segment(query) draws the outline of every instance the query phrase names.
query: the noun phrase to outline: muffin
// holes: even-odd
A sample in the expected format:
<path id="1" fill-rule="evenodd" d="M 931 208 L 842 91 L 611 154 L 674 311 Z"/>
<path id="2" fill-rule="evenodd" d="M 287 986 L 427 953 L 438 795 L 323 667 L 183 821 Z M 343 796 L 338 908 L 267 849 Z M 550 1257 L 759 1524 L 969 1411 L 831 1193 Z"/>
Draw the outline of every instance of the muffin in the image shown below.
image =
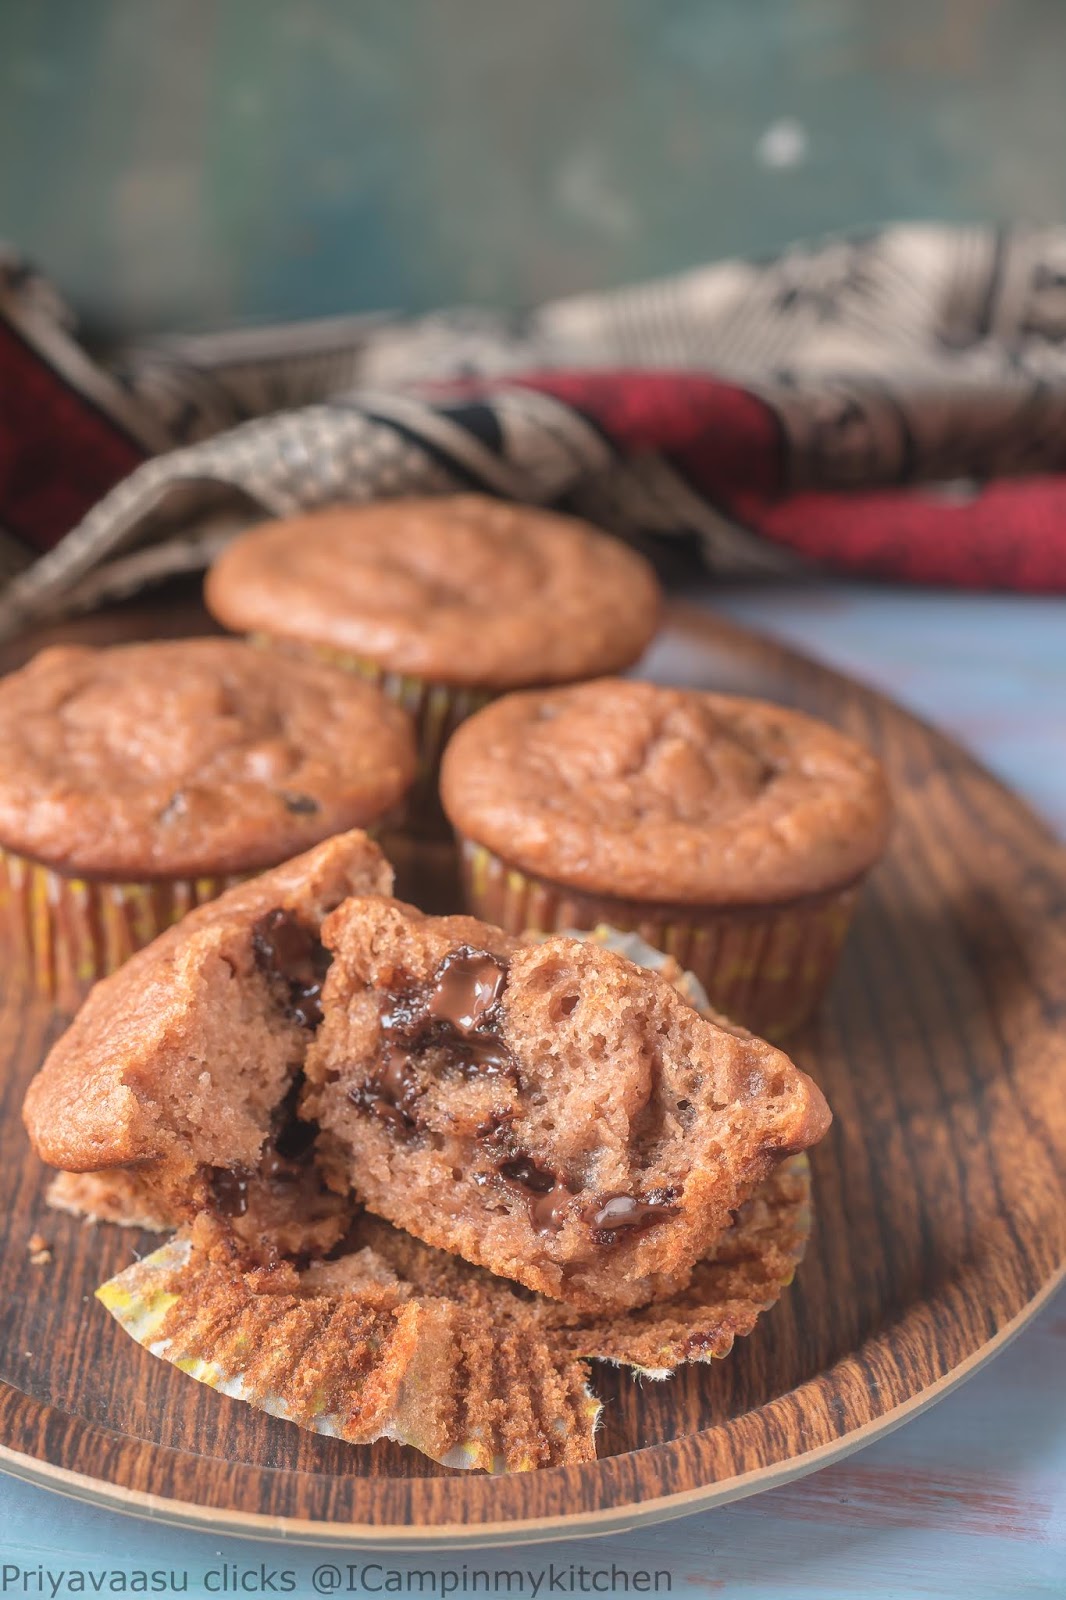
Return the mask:
<path id="1" fill-rule="evenodd" d="M 341 1236 L 352 1200 L 443 1249 L 579 1308 L 616 1310 L 679 1293 L 736 1210 L 785 1155 L 805 1149 L 824 1134 L 830 1115 L 818 1088 L 778 1050 L 704 1020 L 666 979 L 597 944 L 564 937 L 522 946 L 501 931 L 464 917 L 431 918 L 380 893 L 336 897 L 257 881 L 254 903 L 239 888 L 213 917 L 194 916 L 95 989 L 27 1092 L 24 1119 L 39 1155 L 74 1172 L 133 1166 L 177 1217 L 212 1211 L 248 1240 L 309 1242 L 327 1250 Z"/>
<path id="2" fill-rule="evenodd" d="M 617 540 L 573 518 L 473 494 L 329 508 L 251 529 L 227 546 L 208 574 L 204 597 L 211 612 L 224 626 L 287 652 L 323 657 L 367 678 L 411 712 L 416 723 L 422 776 L 412 816 L 433 825 L 440 818 L 435 781 L 442 749 L 457 724 L 497 695 L 518 688 L 572 682 L 625 669 L 639 658 L 656 630 L 661 597 L 653 571 L 643 558 Z"/>
<path id="3" fill-rule="evenodd" d="M 150 1225 L 174 1225 L 190 1192 L 203 1195 L 258 1233 L 266 1227 L 322 1231 L 322 1208 L 304 1170 L 308 1144 L 294 1129 L 292 1086 L 315 1025 L 326 962 L 319 936 L 322 921 L 352 895 L 387 894 L 392 886 L 392 871 L 375 842 L 354 829 L 232 888 L 186 915 L 93 988 L 26 1092 L 23 1115 L 33 1146 L 42 1159 L 65 1171 L 48 1196 L 59 1207 L 102 1219 Z M 265 1171 L 253 1171 L 268 1147 Z"/>
<path id="4" fill-rule="evenodd" d="M 94 649 L 73 646 L 46 650 L 0 684 L 0 902 L 9 939 L 39 988 L 55 995 L 102 977 L 184 913 L 247 874 L 278 863 L 341 830 L 378 822 L 401 800 L 415 773 L 415 746 L 408 716 L 372 688 L 321 662 L 294 660 L 277 664 L 235 639 L 195 639 Z"/>
<path id="5" fill-rule="evenodd" d="M 342 886 L 353 894 L 368 891 L 386 893 L 393 887 L 388 865 L 369 839 L 359 848 L 359 834 L 338 837 L 283 868 L 248 881 L 188 915 L 127 966 L 135 973 L 139 964 L 149 965 L 162 953 L 200 927 L 236 916 L 251 924 L 263 914 L 277 909 L 280 896 L 291 895 L 302 885 L 304 890 L 303 913 L 315 927 Z M 52 1208 L 95 1222 L 167 1232 L 180 1222 L 153 1187 L 149 1170 L 135 1165 L 76 1173 L 62 1170 L 49 1186 L 45 1199 Z M 746 1031 L 709 1007 L 702 985 L 671 958 L 662 955 L 634 934 L 622 934 L 603 925 L 579 937 L 607 948 L 664 977 L 686 1002 L 719 1028 L 746 1036 Z M 348 875 L 339 879 L 338 867 Z"/>
<path id="6" fill-rule="evenodd" d="M 881 766 L 861 745 L 806 715 L 768 703 L 714 693 L 608 679 L 567 688 L 512 694 L 481 710 L 454 735 L 441 771 L 443 806 L 459 837 L 468 905 L 473 913 L 514 933 L 611 925 L 636 932 L 700 977 L 714 1006 L 762 1035 L 780 1038 L 809 1018 L 831 975 L 862 879 L 886 846 L 892 808 Z"/>
<path id="7" fill-rule="evenodd" d="M 350 898 L 323 923 L 321 937 L 332 958 L 322 992 L 322 1019 L 305 1056 L 300 1115 L 321 1129 L 321 1164 L 331 1187 L 351 1189 L 368 1209 L 423 1241 L 580 1310 L 614 1312 L 681 1293 L 735 1211 L 784 1156 L 805 1150 L 825 1135 L 831 1115 L 817 1086 L 771 1044 L 723 1030 L 704 1018 L 664 978 L 595 943 L 557 935 L 543 943 L 521 945 L 500 930 L 466 916 L 430 917 L 386 897 Z"/>

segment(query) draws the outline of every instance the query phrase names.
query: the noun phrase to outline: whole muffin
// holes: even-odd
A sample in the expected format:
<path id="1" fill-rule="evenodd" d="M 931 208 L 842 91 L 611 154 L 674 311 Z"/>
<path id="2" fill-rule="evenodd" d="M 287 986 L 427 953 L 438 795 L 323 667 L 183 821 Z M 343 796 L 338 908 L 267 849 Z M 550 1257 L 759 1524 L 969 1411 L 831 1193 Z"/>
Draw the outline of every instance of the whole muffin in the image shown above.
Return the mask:
<path id="1" fill-rule="evenodd" d="M 878 761 L 856 742 L 806 715 L 762 701 L 607 678 L 570 688 L 507 695 L 469 720 L 448 745 L 442 768 L 442 803 L 460 839 L 468 904 L 476 915 L 514 932 L 593 927 L 602 922 L 633 931 L 698 974 L 714 1006 L 761 1034 L 780 1037 L 807 1019 L 828 982 L 844 937 L 860 881 L 882 852 L 890 827 L 891 803 Z"/>
<path id="2" fill-rule="evenodd" d="M 493 697 L 516 688 L 571 682 L 625 669 L 640 657 L 656 630 L 662 597 L 650 564 L 621 542 L 574 518 L 473 494 L 333 507 L 254 528 L 229 544 L 206 578 L 205 599 L 213 615 L 227 627 L 289 651 L 322 656 L 372 680 L 413 714 L 418 732 L 424 814 L 437 813 L 436 779 L 442 748 L 458 723 Z"/>
<path id="3" fill-rule="evenodd" d="M 314 661 L 267 662 L 260 652 L 236 640 L 194 639 L 103 648 L 50 648 L 0 683 L 0 899 L 15 948 L 30 960 L 37 984 L 50 992 L 98 979 L 194 906 L 250 872 L 277 864 L 343 829 L 374 824 L 400 802 L 415 773 L 414 738 L 408 717 L 371 687 L 336 669 Z"/>

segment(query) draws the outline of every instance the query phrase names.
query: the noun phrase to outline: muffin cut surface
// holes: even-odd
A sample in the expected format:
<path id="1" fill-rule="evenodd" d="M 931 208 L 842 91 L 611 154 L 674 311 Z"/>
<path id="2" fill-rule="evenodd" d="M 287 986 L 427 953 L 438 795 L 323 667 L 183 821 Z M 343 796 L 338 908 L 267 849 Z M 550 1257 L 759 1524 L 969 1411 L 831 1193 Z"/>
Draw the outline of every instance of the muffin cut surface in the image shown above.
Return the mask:
<path id="1" fill-rule="evenodd" d="M 782 1156 L 813 1144 L 828 1127 L 829 1112 L 817 1087 L 779 1051 L 757 1039 L 738 1037 L 701 1018 L 663 978 L 597 946 L 561 936 L 530 946 L 468 917 L 432 918 L 384 897 L 348 901 L 326 920 L 321 935 L 334 957 L 323 990 L 323 1020 L 306 1055 L 303 1112 L 321 1127 L 321 1159 L 328 1182 L 353 1188 L 368 1208 L 418 1237 L 550 1296 L 589 1310 L 641 1305 L 677 1292 L 743 1200 Z"/>
<path id="2" fill-rule="evenodd" d="M 823 1134 L 830 1116 L 818 1089 L 779 1051 L 706 1022 L 663 978 L 595 945 L 563 937 L 528 946 L 468 917 L 430 918 L 381 894 L 388 872 L 365 839 L 358 854 L 324 873 L 289 870 L 288 894 L 271 873 L 199 912 L 98 989 L 49 1059 L 27 1098 L 27 1123 L 42 1156 L 80 1171 L 134 1164 L 178 1211 L 219 1210 L 243 1237 L 282 1250 L 327 1249 L 339 1238 L 352 1197 L 417 1237 L 578 1308 L 613 1311 L 677 1293 L 748 1194 L 785 1154 L 807 1147 Z"/>
<path id="3" fill-rule="evenodd" d="M 260 1164 L 305 1052 L 321 973 L 317 931 L 324 917 L 351 894 L 388 891 L 392 872 L 377 846 L 357 829 L 232 889 L 189 915 L 131 958 L 118 972 L 95 986 L 70 1027 L 57 1042 L 27 1092 L 23 1116 L 36 1151 L 47 1163 L 76 1172 L 130 1166 L 167 1207 L 195 1209 L 218 1172 L 252 1172 Z M 288 957 L 292 975 L 283 988 L 270 953 Z"/>

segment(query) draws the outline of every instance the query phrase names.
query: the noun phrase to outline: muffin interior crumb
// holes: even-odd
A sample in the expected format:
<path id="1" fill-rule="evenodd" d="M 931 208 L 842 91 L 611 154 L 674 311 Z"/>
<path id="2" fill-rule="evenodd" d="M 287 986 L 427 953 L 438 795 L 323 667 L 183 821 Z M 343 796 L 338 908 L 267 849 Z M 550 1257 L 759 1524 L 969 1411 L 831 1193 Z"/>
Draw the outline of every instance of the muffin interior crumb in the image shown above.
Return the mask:
<path id="1" fill-rule="evenodd" d="M 641 1306 L 677 1292 L 751 1190 L 786 1152 L 803 1149 L 824 1133 L 829 1113 L 816 1087 L 772 1046 L 704 1020 L 665 979 L 598 945 L 560 936 L 531 945 L 467 916 L 431 917 L 388 897 L 389 870 L 363 836 L 351 836 L 212 902 L 96 989 L 26 1096 L 27 1127 L 44 1159 L 77 1172 L 134 1168 L 178 1217 L 208 1209 L 265 1256 L 330 1252 L 359 1205 L 454 1255 L 580 1309 Z"/>
<path id="2" fill-rule="evenodd" d="M 322 936 L 335 955 L 322 994 L 323 1019 L 307 1051 L 302 1112 L 319 1122 L 333 1184 L 352 1184 L 369 1208 L 422 1238 L 550 1295 L 584 1305 L 645 1303 L 683 1285 L 703 1248 L 728 1222 L 731 1211 L 783 1153 L 818 1138 L 828 1116 L 816 1088 L 771 1046 L 720 1031 L 700 1017 L 665 981 L 601 949 L 563 937 L 529 947 L 469 918 L 429 918 L 386 898 L 351 901 L 327 921 Z"/>

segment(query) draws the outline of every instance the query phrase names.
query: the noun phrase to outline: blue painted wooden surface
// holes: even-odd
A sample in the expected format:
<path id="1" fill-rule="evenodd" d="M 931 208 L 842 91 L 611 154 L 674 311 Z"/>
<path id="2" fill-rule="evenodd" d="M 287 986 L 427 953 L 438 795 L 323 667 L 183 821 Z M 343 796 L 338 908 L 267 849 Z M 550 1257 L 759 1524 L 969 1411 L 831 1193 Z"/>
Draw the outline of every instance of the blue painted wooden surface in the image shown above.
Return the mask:
<path id="1" fill-rule="evenodd" d="M 994 1362 L 931 1411 L 849 1459 L 772 1493 L 675 1523 L 602 1540 L 450 1558 L 351 1554 L 360 1569 L 370 1560 L 395 1570 L 492 1569 L 611 1566 L 669 1572 L 674 1595 L 742 1597 L 746 1600 L 853 1600 L 866 1593 L 884 1600 L 1008 1600 L 1066 1596 L 1066 1298 L 1061 1296 Z M 737 588 L 716 592 L 712 602 L 740 620 L 773 631 L 886 689 L 968 742 L 1066 833 L 1066 601 L 920 594 L 837 584 L 792 588 Z M 38 1593 L 33 1576 L 39 1564 L 54 1570 L 159 1567 L 189 1570 L 189 1593 L 204 1595 L 203 1578 L 225 1560 L 258 1574 L 259 1562 L 294 1570 L 298 1594 L 309 1594 L 317 1563 L 338 1564 L 347 1582 L 347 1555 L 183 1533 L 77 1505 L 10 1479 L 0 1479 L 0 1557 L 32 1580 L 25 1591 L 12 1578 L 7 1593 Z M 358 1581 L 384 1583 L 383 1573 L 357 1574 Z M 451 1594 L 484 1592 L 460 1581 Z"/>
<path id="2" fill-rule="evenodd" d="M 0 7 L 0 231 L 30 252 L 97 323 L 152 330 L 389 307 L 412 309 L 460 301 L 519 306 L 570 291 L 634 281 L 732 253 L 774 249 L 797 237 L 889 219 L 1061 220 L 1066 204 L 1062 143 L 1066 8 L 1057 0 L 893 0 L 890 6 L 823 0 L 370 0 L 4 0 Z"/>

